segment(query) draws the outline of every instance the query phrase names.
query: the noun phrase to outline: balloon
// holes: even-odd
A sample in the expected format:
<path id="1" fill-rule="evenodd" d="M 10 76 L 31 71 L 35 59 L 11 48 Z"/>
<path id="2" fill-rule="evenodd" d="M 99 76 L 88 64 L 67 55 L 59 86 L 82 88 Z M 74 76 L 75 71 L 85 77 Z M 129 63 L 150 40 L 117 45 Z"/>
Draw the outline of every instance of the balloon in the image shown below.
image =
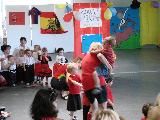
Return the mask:
<path id="1" fill-rule="evenodd" d="M 59 9 L 64 9 L 66 6 L 66 4 L 56 4 L 55 7 Z"/>
<path id="2" fill-rule="evenodd" d="M 111 2 L 107 2 L 108 7 L 114 6 L 113 5 L 113 3 Z"/>
<path id="3" fill-rule="evenodd" d="M 115 8 L 111 7 L 112 8 L 109 8 L 112 14 L 112 16 L 115 16 L 117 14 L 117 10 Z"/>
<path id="4" fill-rule="evenodd" d="M 73 16 L 73 12 L 69 12 L 71 13 L 66 13 L 63 18 L 64 21 L 66 22 L 70 22 L 71 21 Z"/>
<path id="5" fill-rule="evenodd" d="M 73 11 L 74 17 L 75 19 L 81 21 L 81 19 L 82 19 L 79 11 Z"/>
<path id="6" fill-rule="evenodd" d="M 72 11 L 72 10 L 67 4 L 66 9 L 66 13 L 68 13 Z"/>
<path id="7" fill-rule="evenodd" d="M 111 11 L 108 9 L 104 12 L 104 18 L 107 20 L 111 19 L 112 15 Z"/>

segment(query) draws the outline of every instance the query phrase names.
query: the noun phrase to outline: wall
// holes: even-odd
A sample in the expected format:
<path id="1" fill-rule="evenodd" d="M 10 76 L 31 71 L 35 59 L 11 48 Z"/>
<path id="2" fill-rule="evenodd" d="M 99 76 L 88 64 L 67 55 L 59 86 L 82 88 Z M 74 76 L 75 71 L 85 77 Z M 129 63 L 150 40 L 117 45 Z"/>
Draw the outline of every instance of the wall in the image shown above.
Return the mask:
<path id="1" fill-rule="evenodd" d="M 8 38 L 8 42 L 12 47 L 11 52 L 13 51 L 15 47 L 19 46 L 19 39 L 21 36 L 25 36 L 26 37 L 28 42 L 27 45 L 32 48 L 33 48 L 34 45 L 37 44 L 41 45 L 43 47 L 47 47 L 49 52 L 52 53 L 54 52 L 55 48 L 62 47 L 64 48 L 66 52 L 68 52 L 73 51 L 74 45 L 73 47 L 74 41 L 74 36 L 73 31 L 74 33 L 73 25 L 73 21 L 67 23 L 63 21 L 63 17 L 65 13 L 64 14 L 64 9 L 57 9 L 53 6 L 55 5 L 44 5 L 40 6 L 34 6 L 36 7 L 41 11 L 46 12 L 50 12 L 54 11 L 57 15 L 61 24 L 65 30 L 68 30 L 68 32 L 63 34 L 40 34 L 40 16 L 39 19 L 39 24 L 34 25 L 32 26 L 33 34 L 33 38 L 32 45 L 31 47 L 30 33 L 29 18 L 28 14 L 29 6 L 6 6 L 7 16 L 7 28 Z M 17 11 L 25 12 L 25 25 L 8 25 L 8 12 L 16 12 Z"/>

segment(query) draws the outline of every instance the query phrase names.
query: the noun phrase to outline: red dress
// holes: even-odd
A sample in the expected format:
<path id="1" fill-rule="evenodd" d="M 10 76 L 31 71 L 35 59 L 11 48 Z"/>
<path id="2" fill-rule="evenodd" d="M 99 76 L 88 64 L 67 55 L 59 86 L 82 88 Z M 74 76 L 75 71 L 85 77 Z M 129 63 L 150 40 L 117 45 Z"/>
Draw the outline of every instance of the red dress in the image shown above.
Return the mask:
<path id="1" fill-rule="evenodd" d="M 44 77 L 51 77 L 52 75 L 52 71 L 49 67 L 48 62 L 44 56 L 43 55 L 41 61 L 40 59 L 41 63 L 41 66 L 38 66 L 41 68 L 40 71 L 39 71 L 37 76 Z M 47 57 L 49 60 L 50 62 L 52 60 L 50 56 L 47 56 Z"/>

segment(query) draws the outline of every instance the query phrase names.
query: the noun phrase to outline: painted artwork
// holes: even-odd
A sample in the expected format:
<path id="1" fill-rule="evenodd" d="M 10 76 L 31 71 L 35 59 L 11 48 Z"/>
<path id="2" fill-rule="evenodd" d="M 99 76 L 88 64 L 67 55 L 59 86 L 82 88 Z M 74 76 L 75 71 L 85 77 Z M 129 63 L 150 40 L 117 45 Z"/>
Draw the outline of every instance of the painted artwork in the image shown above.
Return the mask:
<path id="1" fill-rule="evenodd" d="M 41 34 L 62 34 L 67 32 L 69 31 L 64 31 L 64 30 L 61 25 L 58 18 L 54 12 L 41 12 L 40 19 Z"/>
<path id="2" fill-rule="evenodd" d="M 102 43 L 102 34 L 91 34 L 89 35 L 83 35 L 82 38 L 82 53 L 87 53 L 89 50 L 89 48 L 92 42 L 98 42 Z"/>
<path id="3" fill-rule="evenodd" d="M 25 12 L 9 12 L 9 25 L 25 25 Z"/>
<path id="4" fill-rule="evenodd" d="M 128 7 L 115 7 L 117 11 L 117 15 L 112 17 L 110 21 L 110 33 L 116 37 L 117 43 L 117 49 L 131 49 L 140 48 L 140 24 L 139 13 L 139 9 L 132 9 Z"/>

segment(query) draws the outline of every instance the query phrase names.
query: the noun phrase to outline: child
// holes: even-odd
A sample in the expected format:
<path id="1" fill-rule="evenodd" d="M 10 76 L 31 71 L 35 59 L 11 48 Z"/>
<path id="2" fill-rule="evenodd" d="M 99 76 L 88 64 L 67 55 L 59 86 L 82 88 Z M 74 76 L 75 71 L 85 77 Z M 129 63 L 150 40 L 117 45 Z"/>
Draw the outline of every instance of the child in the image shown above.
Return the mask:
<path id="1" fill-rule="evenodd" d="M 48 51 L 46 47 L 45 47 L 43 48 L 42 49 L 42 55 L 39 55 L 39 59 L 41 62 L 41 73 L 40 71 L 39 76 L 43 77 L 42 78 L 41 80 L 43 80 L 44 77 L 46 77 L 46 81 L 45 84 L 48 85 L 48 77 L 51 77 L 52 75 L 52 71 L 49 67 L 48 62 L 53 60 L 51 58 L 48 54 Z"/>
<path id="2" fill-rule="evenodd" d="M 25 56 L 25 82 L 28 88 L 34 81 L 34 65 L 35 61 L 32 55 L 32 54 L 31 50 L 27 49 L 25 51 L 26 55 Z"/>
<path id="3" fill-rule="evenodd" d="M 8 59 L 9 69 L 9 77 L 10 85 L 14 87 L 15 87 L 16 79 L 16 62 L 13 55 L 8 55 Z"/>
<path id="4" fill-rule="evenodd" d="M 56 59 L 56 63 L 58 63 L 64 65 L 66 63 L 68 63 L 68 61 L 64 56 L 64 49 L 62 48 L 58 48 L 56 52 L 57 54 Z"/>
<path id="5" fill-rule="evenodd" d="M 142 112 L 144 116 L 144 117 L 141 118 L 141 120 L 147 120 L 148 112 L 151 106 L 153 106 L 153 104 L 149 103 L 145 104 L 144 104 L 142 108 Z"/>
<path id="6" fill-rule="evenodd" d="M 80 94 L 81 86 L 82 86 L 80 77 L 77 72 L 78 72 L 78 66 L 74 63 L 69 63 L 67 66 L 67 71 L 70 75 L 69 74 L 68 80 L 69 92 L 67 104 L 67 110 L 71 112 L 70 113 L 71 120 L 77 120 L 76 117 L 75 115 L 74 117 L 74 112 L 76 112 L 76 111 L 81 109 L 81 103 Z"/>
<path id="7" fill-rule="evenodd" d="M 113 68 L 113 66 L 115 62 L 116 56 L 112 48 L 114 45 L 115 47 L 116 41 L 114 37 L 109 37 L 107 38 L 103 41 L 103 50 L 99 51 L 97 51 L 103 54 L 103 56 L 107 59 L 106 63 L 107 61 L 107 65 L 106 66 L 102 60 L 103 65 L 102 63 L 99 67 L 97 67 L 95 72 L 93 74 L 95 84 L 95 88 L 96 88 L 93 92 L 93 94 L 99 94 L 101 90 L 99 86 L 99 83 L 98 76 L 104 76 L 107 82 L 108 79 L 112 79 L 110 75 L 111 75 L 111 72 Z M 98 59 L 100 55 L 99 54 L 99 53 L 97 55 Z"/>
<path id="8" fill-rule="evenodd" d="M 35 61 L 35 70 L 34 71 L 36 83 L 38 80 L 40 83 L 40 79 L 38 75 L 38 74 L 41 70 L 41 63 L 38 58 L 38 55 L 39 57 L 42 53 L 41 50 L 40 45 L 34 45 L 33 56 L 33 57 Z"/>
<path id="9" fill-rule="evenodd" d="M 25 70 L 26 72 L 25 65 L 25 51 L 22 49 L 20 49 L 19 52 L 19 58 L 18 56 L 16 60 L 18 60 L 16 62 L 17 66 L 16 70 L 17 82 L 18 83 L 23 83 L 25 79 L 24 75 L 25 77 Z"/>

